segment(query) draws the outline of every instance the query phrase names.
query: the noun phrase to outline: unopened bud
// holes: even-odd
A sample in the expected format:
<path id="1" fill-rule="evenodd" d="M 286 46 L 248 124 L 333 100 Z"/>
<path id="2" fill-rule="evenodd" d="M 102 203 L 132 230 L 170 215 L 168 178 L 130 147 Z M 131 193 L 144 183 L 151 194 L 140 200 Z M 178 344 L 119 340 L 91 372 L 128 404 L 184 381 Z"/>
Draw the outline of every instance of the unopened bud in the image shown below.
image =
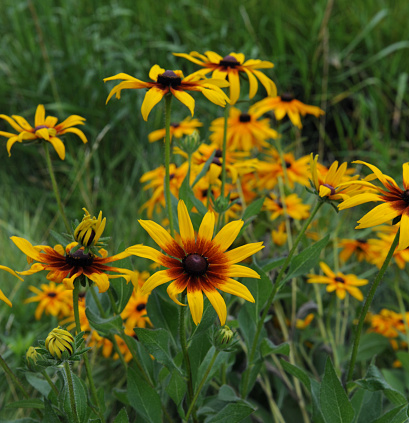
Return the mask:
<path id="1" fill-rule="evenodd" d="M 45 341 L 45 346 L 52 356 L 61 359 L 63 351 L 66 351 L 70 357 L 74 351 L 75 340 L 71 333 L 58 327 L 51 331 Z"/>

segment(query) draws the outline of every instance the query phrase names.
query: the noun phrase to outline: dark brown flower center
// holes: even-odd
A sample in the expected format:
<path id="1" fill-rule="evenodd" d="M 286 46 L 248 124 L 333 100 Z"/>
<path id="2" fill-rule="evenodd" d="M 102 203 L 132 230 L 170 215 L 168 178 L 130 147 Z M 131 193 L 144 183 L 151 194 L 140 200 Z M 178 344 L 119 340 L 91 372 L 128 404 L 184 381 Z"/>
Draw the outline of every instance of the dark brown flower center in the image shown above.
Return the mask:
<path id="1" fill-rule="evenodd" d="M 407 204 L 409 204 L 409 190 L 406 190 L 402 192 L 401 197 L 403 201 Z"/>
<path id="2" fill-rule="evenodd" d="M 364 239 L 357 239 L 356 241 L 361 244 L 367 244 L 367 241 Z"/>
<path id="3" fill-rule="evenodd" d="M 330 189 L 331 191 L 331 195 L 335 195 L 336 193 L 336 191 L 334 187 L 328 184 L 324 184 L 322 185 Z"/>
<path id="4" fill-rule="evenodd" d="M 161 84 L 165 86 L 170 86 L 174 88 L 180 86 L 182 79 L 172 71 L 171 70 L 167 70 L 162 74 L 158 75 L 157 82 L 157 83 Z"/>
<path id="5" fill-rule="evenodd" d="M 53 298 L 57 296 L 57 293 L 53 292 L 49 292 L 47 295 L 48 297 Z"/>
<path id="6" fill-rule="evenodd" d="M 222 157 L 222 150 L 218 149 L 217 149 L 215 153 L 215 157 L 220 157 L 218 158 Z"/>
<path id="7" fill-rule="evenodd" d="M 80 249 L 71 254 L 69 252 L 66 256 L 66 263 L 72 266 L 79 267 L 86 267 L 92 265 L 94 258 L 93 254 L 87 253 L 89 254 L 84 254 L 84 250 Z"/>
<path id="8" fill-rule="evenodd" d="M 141 303 L 137 305 L 136 309 L 139 313 L 140 312 L 145 309 L 146 309 L 146 305 L 145 303 Z"/>
<path id="9" fill-rule="evenodd" d="M 275 201 L 279 208 L 282 209 L 283 207 L 283 203 L 281 201 L 277 200 Z"/>
<path id="10" fill-rule="evenodd" d="M 173 173 L 169 175 L 169 179 L 172 180 L 175 176 L 175 174 Z"/>
<path id="11" fill-rule="evenodd" d="M 334 278 L 336 279 L 335 280 L 336 282 L 345 283 L 345 282 L 344 278 L 338 276 Z"/>
<path id="12" fill-rule="evenodd" d="M 226 68 L 233 68 L 239 65 L 241 65 L 240 64 L 235 57 L 228 55 L 223 58 L 223 59 L 219 61 L 219 65 L 223 66 Z"/>
<path id="13" fill-rule="evenodd" d="M 180 123 L 176 122 L 172 123 L 169 125 L 174 128 L 178 128 L 180 125 Z"/>
<path id="14" fill-rule="evenodd" d="M 292 94 L 288 93 L 283 93 L 280 98 L 281 98 L 281 101 L 286 102 L 291 102 L 294 98 Z"/>
<path id="15" fill-rule="evenodd" d="M 293 165 L 289 162 L 285 161 L 285 166 L 287 169 L 291 167 Z"/>
<path id="16" fill-rule="evenodd" d="M 217 165 L 219 166 L 223 165 L 222 164 L 219 158 L 215 156 L 212 161 L 212 163 Z"/>
<path id="17" fill-rule="evenodd" d="M 245 122 L 249 122 L 251 121 L 251 117 L 250 114 L 246 113 L 241 113 L 240 118 L 239 116 L 239 121 L 245 123 Z"/>
<path id="18" fill-rule="evenodd" d="M 185 271 L 187 273 L 194 276 L 201 276 L 205 274 L 207 270 L 209 265 L 207 259 L 199 254 L 194 253 L 188 255 L 182 260 L 182 264 Z"/>
<path id="19" fill-rule="evenodd" d="M 34 128 L 34 132 L 40 129 L 47 128 L 47 129 L 49 128 L 45 125 L 39 125 Z"/>

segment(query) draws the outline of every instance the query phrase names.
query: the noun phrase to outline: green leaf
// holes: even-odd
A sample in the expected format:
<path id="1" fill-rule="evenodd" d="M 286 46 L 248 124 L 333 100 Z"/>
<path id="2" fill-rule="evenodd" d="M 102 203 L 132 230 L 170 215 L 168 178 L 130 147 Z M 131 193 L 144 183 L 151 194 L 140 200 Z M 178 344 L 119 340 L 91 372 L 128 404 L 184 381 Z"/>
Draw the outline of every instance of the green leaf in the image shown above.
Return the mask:
<path id="1" fill-rule="evenodd" d="M 26 399 L 17 401 L 10 403 L 5 406 L 6 409 L 30 408 L 39 409 L 43 409 L 44 407 L 44 403 L 42 400 L 33 398 L 34 399 Z"/>
<path id="2" fill-rule="evenodd" d="M 202 380 L 209 365 L 214 355 L 216 350 L 213 345 L 208 351 L 202 362 L 199 367 L 197 375 L 196 384 L 195 388 L 197 388 L 198 383 Z M 212 378 L 218 371 L 220 367 L 223 363 L 226 363 L 231 355 L 231 353 L 225 352 L 220 352 L 217 357 L 208 375 L 207 376 L 206 381 L 210 381 Z"/>
<path id="3" fill-rule="evenodd" d="M 241 398 L 237 396 L 235 391 L 231 386 L 227 385 L 223 385 L 219 388 L 218 395 L 218 399 L 225 402 L 234 402 L 239 401 L 242 399 Z"/>
<path id="4" fill-rule="evenodd" d="M 394 389 L 387 383 L 379 370 L 375 365 L 371 364 L 368 368 L 367 374 L 366 374 L 364 379 L 362 379 L 355 381 L 356 384 L 369 391 L 382 391 L 385 395 L 392 403 L 396 405 L 400 405 L 407 404 L 407 400 L 405 396 L 401 393 L 395 389 Z"/>
<path id="5" fill-rule="evenodd" d="M 187 387 L 187 383 L 185 379 L 176 371 L 172 371 L 171 379 L 167 387 L 166 386 L 166 391 L 171 398 L 177 406 L 181 403 L 186 393 Z"/>
<path id="6" fill-rule="evenodd" d="M 207 172 L 210 166 L 211 165 L 216 153 L 216 150 L 213 151 L 213 152 L 205 163 L 201 170 L 195 179 L 192 185 L 192 189 L 194 187 Z"/>
<path id="7" fill-rule="evenodd" d="M 331 361 L 329 357 L 326 362 L 325 371 L 320 390 L 320 404 L 322 413 L 325 417 L 326 423 L 349 423 L 353 420 L 355 412 L 336 374 Z"/>
<path id="8" fill-rule="evenodd" d="M 113 388 L 112 392 L 114 397 L 119 401 L 126 405 L 130 406 L 127 394 L 127 390 L 125 389 Z"/>
<path id="9" fill-rule="evenodd" d="M 378 419 L 372 421 L 372 423 L 406 423 L 408 420 L 408 406 L 406 405 L 401 405 L 391 410 Z"/>
<path id="10" fill-rule="evenodd" d="M 260 351 L 263 358 L 270 355 L 271 354 L 280 354 L 288 356 L 290 352 L 290 347 L 288 343 L 283 343 L 279 345 L 274 345 L 268 338 L 264 338 L 261 343 L 260 346 Z"/>
<path id="11" fill-rule="evenodd" d="M 97 332 L 103 336 L 118 334 L 120 334 L 122 329 L 123 324 L 121 316 L 119 315 L 108 318 L 103 318 L 95 314 L 91 309 L 87 307 L 85 311 L 87 317 L 90 324 L 93 329 L 97 330 Z"/>
<path id="12" fill-rule="evenodd" d="M 205 299 L 204 304 L 204 309 L 202 318 L 200 322 L 195 328 L 190 338 L 189 337 L 189 342 L 195 337 L 200 335 L 203 333 L 207 332 L 207 331 L 214 323 L 217 317 L 216 312 L 213 307 L 207 299 Z"/>
<path id="13" fill-rule="evenodd" d="M 122 408 L 118 414 L 115 418 L 113 422 L 114 423 L 129 423 L 129 419 L 125 408 Z"/>
<path id="14" fill-rule="evenodd" d="M 51 390 L 50 386 L 46 380 L 41 378 L 35 374 L 30 372 L 26 372 L 25 375 L 26 379 L 31 386 L 32 386 L 38 391 L 45 397 L 47 398 Z"/>
<path id="15" fill-rule="evenodd" d="M 317 381 L 314 379 L 310 378 L 311 389 L 311 393 L 313 402 L 313 406 L 312 421 L 315 423 L 326 423 L 326 422 L 322 413 L 320 403 L 320 392 L 321 384 Z"/>
<path id="16" fill-rule="evenodd" d="M 280 359 L 280 362 L 284 370 L 301 381 L 307 389 L 311 392 L 311 384 L 310 379 L 306 372 L 300 368 L 294 365 L 283 359 Z"/>
<path id="17" fill-rule="evenodd" d="M 87 393 L 83 385 L 81 380 L 75 374 L 71 372 L 73 385 L 75 403 L 78 417 L 81 423 L 82 422 L 88 421 L 87 414 L 88 414 Z M 71 404 L 70 400 L 69 391 L 66 378 L 64 374 L 64 381 L 65 379 L 64 387 L 61 391 L 60 395 L 62 402 L 64 411 L 68 414 L 69 418 L 73 421 L 73 412 L 71 408 Z"/>
<path id="18" fill-rule="evenodd" d="M 181 374 L 181 370 L 177 367 L 173 360 L 169 350 L 170 340 L 170 336 L 168 331 L 162 328 L 152 329 L 139 328 L 135 328 L 134 330 L 139 340 L 144 346 L 148 351 L 148 352 L 154 356 L 156 360 L 164 365 L 171 371 L 175 369 Z"/>
<path id="19" fill-rule="evenodd" d="M 291 260 L 289 270 L 286 276 L 283 281 L 287 281 L 295 277 L 306 274 L 319 262 L 321 252 L 329 242 L 329 235 L 326 235 L 324 238 L 308 247 L 305 249 Z"/>
<path id="20" fill-rule="evenodd" d="M 241 421 L 248 416 L 253 413 L 254 410 L 247 402 L 241 401 L 234 403 L 230 403 L 227 405 L 215 415 L 210 417 L 204 421 L 206 423 L 237 423 Z"/>
<path id="21" fill-rule="evenodd" d="M 127 374 L 127 390 L 129 403 L 136 411 L 139 414 L 149 422 L 152 423 L 162 423 L 162 415 L 161 400 L 157 392 L 133 369 L 129 366 Z"/>
<path id="22" fill-rule="evenodd" d="M 244 221 L 253 217 L 254 216 L 258 215 L 263 205 L 265 198 L 263 197 L 252 202 L 245 210 L 243 214 L 242 219 Z"/>
<path id="23" fill-rule="evenodd" d="M 276 258 L 263 265 L 262 269 L 266 272 L 268 272 L 278 267 L 283 266 L 281 265 L 285 263 L 286 257 L 284 258 Z"/>
<path id="24" fill-rule="evenodd" d="M 44 402 L 44 413 L 42 421 L 42 423 L 55 423 L 60 421 L 60 420 L 57 415 L 53 408 L 51 401 L 47 400 L 45 397 Z"/>
<path id="25" fill-rule="evenodd" d="M 119 312 L 120 314 L 124 309 L 128 302 L 132 294 L 134 286 L 133 286 L 132 282 L 125 283 L 127 282 L 122 278 L 115 279 L 110 279 L 110 289 L 114 291 L 113 295 Z M 124 265 L 121 267 L 130 268 L 132 267 Z"/>
<path id="26" fill-rule="evenodd" d="M 260 280 L 248 279 L 246 281 L 246 285 L 251 288 L 248 289 L 253 288 L 252 292 L 254 292 L 253 296 L 255 300 L 255 308 L 253 305 L 251 308 L 255 309 L 254 310 L 256 322 L 259 317 L 260 313 L 264 307 L 270 295 L 273 288 L 273 285 L 271 280 L 267 273 L 255 262 L 255 259 L 253 259 L 254 263 L 253 262 L 252 268 L 260 274 Z M 251 303 L 246 304 L 250 307 L 251 305 Z"/>
<path id="27" fill-rule="evenodd" d="M 389 340 L 385 337 L 377 333 L 367 333 L 362 335 L 357 356 L 357 361 L 365 361 L 371 359 L 375 356 L 382 353 L 384 350 L 390 346 Z"/>
<path id="28" fill-rule="evenodd" d="M 192 189 L 189 184 L 186 176 L 183 181 L 181 187 L 179 191 L 179 198 L 183 200 L 185 202 L 186 206 L 189 211 L 194 207 L 192 206 L 196 207 L 197 210 L 201 216 L 205 216 L 204 215 L 207 211 L 207 209 L 201 201 L 195 197 L 194 193 Z"/>

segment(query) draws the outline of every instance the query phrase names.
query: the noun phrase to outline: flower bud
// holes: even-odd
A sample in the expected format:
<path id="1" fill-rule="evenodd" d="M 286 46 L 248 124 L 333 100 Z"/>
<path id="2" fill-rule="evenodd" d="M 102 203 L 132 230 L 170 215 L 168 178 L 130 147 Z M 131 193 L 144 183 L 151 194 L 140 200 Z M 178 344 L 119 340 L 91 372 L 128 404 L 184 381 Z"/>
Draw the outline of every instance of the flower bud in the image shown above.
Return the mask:
<path id="1" fill-rule="evenodd" d="M 225 326 L 221 328 L 215 333 L 214 338 L 214 344 L 219 350 L 223 350 L 231 346 L 231 342 L 235 334 L 234 333 L 226 324 Z"/>
<path id="2" fill-rule="evenodd" d="M 45 341 L 45 346 L 52 356 L 61 359 L 63 351 L 65 351 L 71 356 L 74 351 L 75 340 L 71 333 L 58 327 L 51 331 Z"/>
<path id="3" fill-rule="evenodd" d="M 85 214 L 81 222 L 74 231 L 74 238 L 77 242 L 86 247 L 96 245 L 104 230 L 106 222 L 106 218 L 102 219 L 102 211 L 99 212 L 98 218 L 92 217 L 89 213 L 86 208 L 83 208 Z"/>
<path id="4" fill-rule="evenodd" d="M 35 371 L 37 366 L 36 367 L 37 360 L 41 357 L 39 353 L 37 352 L 37 348 L 30 346 L 26 353 L 26 355 L 27 365 L 30 370 Z"/>

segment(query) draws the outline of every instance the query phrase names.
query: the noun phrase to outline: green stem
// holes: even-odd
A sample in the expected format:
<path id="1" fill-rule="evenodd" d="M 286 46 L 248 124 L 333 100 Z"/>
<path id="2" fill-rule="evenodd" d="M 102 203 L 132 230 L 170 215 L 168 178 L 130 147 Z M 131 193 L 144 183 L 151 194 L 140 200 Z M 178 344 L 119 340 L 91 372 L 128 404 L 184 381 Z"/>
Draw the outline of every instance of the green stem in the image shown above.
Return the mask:
<path id="1" fill-rule="evenodd" d="M 172 208 L 171 198 L 170 183 L 170 158 L 171 154 L 170 143 L 170 131 L 171 109 L 171 105 L 172 95 L 168 94 L 170 95 L 165 95 L 165 129 L 166 133 L 165 138 L 165 195 L 167 211 L 169 221 L 170 233 L 173 238 L 174 235 L 174 228 Z"/>
<path id="2" fill-rule="evenodd" d="M 295 252 L 305 232 L 320 208 L 324 203 L 323 201 L 319 201 L 302 227 L 296 239 L 290 252 L 282 266 L 280 271 L 276 279 L 271 293 L 268 299 L 261 317 L 258 323 L 248 360 L 248 367 L 245 371 L 243 376 L 242 393 L 242 397 L 245 398 L 247 394 L 247 390 L 251 368 L 253 366 L 253 362 L 256 351 L 261 330 L 271 305 L 272 304 L 277 293 L 281 289 L 280 283 Z"/>
<path id="3" fill-rule="evenodd" d="M 221 176 L 222 180 L 221 190 L 221 194 L 224 198 L 225 193 L 226 175 L 226 162 L 227 142 L 228 120 L 229 116 L 230 106 L 226 104 L 224 111 L 224 127 L 223 134 L 222 155 L 222 172 Z"/>
<path id="4" fill-rule="evenodd" d="M 59 392 L 56 386 L 48 375 L 46 371 L 44 370 L 41 372 L 44 377 L 45 378 L 52 389 L 57 396 L 58 398 Z"/>
<path id="5" fill-rule="evenodd" d="M 61 199 L 57 183 L 53 169 L 51 159 L 49 152 L 48 143 L 44 141 L 43 146 L 44 144 L 45 155 L 47 166 L 51 180 L 54 194 L 57 202 L 60 213 L 64 223 L 66 229 L 69 234 L 72 232 L 65 213 L 63 205 Z"/>
<path id="6" fill-rule="evenodd" d="M 199 385 L 191 403 L 185 418 L 187 422 L 193 410 L 195 404 L 204 385 L 211 370 L 220 351 L 216 349 L 211 360 Z"/>
<path id="7" fill-rule="evenodd" d="M 187 378 L 188 397 L 189 405 L 189 410 L 190 408 L 194 397 L 193 388 L 192 377 L 190 360 L 188 352 L 186 337 L 185 324 L 185 318 L 186 310 L 187 306 L 181 306 L 179 310 L 179 331 L 180 341 L 186 368 Z M 183 292 L 182 295 L 181 302 L 185 304 L 186 292 Z M 197 420 L 194 409 L 192 409 L 193 417 L 194 422 Z"/>
<path id="8" fill-rule="evenodd" d="M 64 367 L 68 388 L 71 408 L 74 418 L 75 423 L 79 423 L 79 418 L 77 412 L 74 389 L 73 381 L 70 366 L 68 361 L 64 361 Z"/>
<path id="9" fill-rule="evenodd" d="M 102 423 L 105 423 L 105 419 L 103 415 L 100 410 L 101 410 L 93 378 L 88 356 L 87 354 L 83 354 L 84 362 L 86 370 L 87 376 L 89 382 L 91 394 L 92 399 L 97 408 L 97 412 L 100 419 Z M 77 334 L 81 332 L 81 327 L 79 315 L 79 306 L 78 308 L 79 300 L 79 281 L 74 283 L 73 298 L 73 303 L 74 315 L 76 327 Z"/>
<path id="10" fill-rule="evenodd" d="M 353 347 L 346 382 L 350 381 L 352 378 L 356 360 L 364 321 L 370 306 L 373 300 L 376 291 L 388 266 L 399 241 L 400 227 L 397 232 L 394 240 L 387 255 L 383 264 L 371 286 L 369 291 L 366 297 L 365 302 L 360 315 L 355 335 Z"/>

